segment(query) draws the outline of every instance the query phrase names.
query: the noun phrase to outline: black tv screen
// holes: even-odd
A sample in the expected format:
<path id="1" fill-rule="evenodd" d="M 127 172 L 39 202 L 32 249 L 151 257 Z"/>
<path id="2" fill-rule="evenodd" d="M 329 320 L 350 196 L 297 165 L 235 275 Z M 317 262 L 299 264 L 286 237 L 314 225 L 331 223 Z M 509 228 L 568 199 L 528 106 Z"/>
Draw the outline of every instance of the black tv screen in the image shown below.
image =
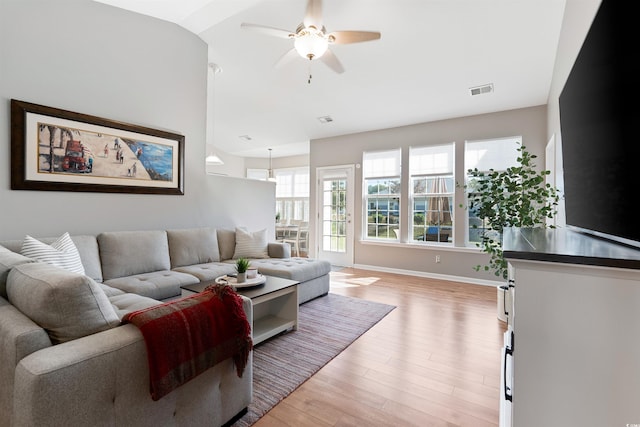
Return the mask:
<path id="1" fill-rule="evenodd" d="M 627 3 L 613 0 L 603 0 L 560 96 L 559 100 L 566 222 L 570 228 L 640 248 L 640 210 L 636 208 L 640 166 L 640 89 L 640 70 L 637 57 L 639 37 Z"/>

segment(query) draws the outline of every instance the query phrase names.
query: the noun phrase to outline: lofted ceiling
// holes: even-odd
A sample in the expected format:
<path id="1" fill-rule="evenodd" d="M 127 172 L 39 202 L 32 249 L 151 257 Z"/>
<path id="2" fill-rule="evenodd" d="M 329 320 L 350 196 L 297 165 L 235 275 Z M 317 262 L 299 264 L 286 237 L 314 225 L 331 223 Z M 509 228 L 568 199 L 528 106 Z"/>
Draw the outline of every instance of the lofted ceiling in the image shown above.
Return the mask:
<path id="1" fill-rule="evenodd" d="M 293 47 L 293 41 L 242 29 L 243 22 L 295 31 L 305 14 L 307 0 L 95 0 L 176 23 L 200 36 L 209 45 L 209 61 L 218 65 L 222 71 L 209 77 L 213 97 L 212 114 L 213 144 L 215 148 L 234 155 L 248 157 L 267 157 L 270 147 L 274 158 L 308 153 L 310 140 L 353 133 L 546 104 L 551 81 L 566 0 L 324 0 L 322 15 L 327 32 L 342 30 L 380 31 L 381 40 L 330 47 L 345 69 L 343 74 L 336 73 L 321 62 L 298 58 L 280 67 L 274 67 L 282 55 Z M 493 92 L 471 97 L 470 88 L 492 83 Z M 327 116 L 333 120 L 323 124 L 318 118 Z"/>

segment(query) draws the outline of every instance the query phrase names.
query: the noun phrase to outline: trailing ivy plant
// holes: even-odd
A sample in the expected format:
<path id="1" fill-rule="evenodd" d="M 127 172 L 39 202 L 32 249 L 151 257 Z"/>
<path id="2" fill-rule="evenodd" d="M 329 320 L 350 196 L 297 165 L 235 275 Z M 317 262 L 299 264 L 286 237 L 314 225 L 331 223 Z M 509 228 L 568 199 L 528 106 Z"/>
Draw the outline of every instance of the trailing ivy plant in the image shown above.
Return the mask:
<path id="1" fill-rule="evenodd" d="M 503 229 L 509 227 L 547 227 L 546 218 L 552 219 L 556 215 L 559 196 L 558 190 L 545 182 L 545 177 L 551 173 L 547 170 L 537 171 L 534 160 L 537 156 L 528 152 L 523 144 L 516 149 L 519 153 L 517 160 L 518 165 L 500 172 L 490 169 L 488 173 L 476 169 L 468 169 L 469 181 L 464 187 L 468 197 L 467 209 L 473 211 L 483 222 L 482 226 L 473 223 L 472 228 L 481 228 L 481 242 L 475 244 L 491 257 L 488 265 L 478 265 L 473 268 L 477 271 L 493 271 L 496 276 L 507 279 L 507 263 L 503 256 L 502 245 Z"/>

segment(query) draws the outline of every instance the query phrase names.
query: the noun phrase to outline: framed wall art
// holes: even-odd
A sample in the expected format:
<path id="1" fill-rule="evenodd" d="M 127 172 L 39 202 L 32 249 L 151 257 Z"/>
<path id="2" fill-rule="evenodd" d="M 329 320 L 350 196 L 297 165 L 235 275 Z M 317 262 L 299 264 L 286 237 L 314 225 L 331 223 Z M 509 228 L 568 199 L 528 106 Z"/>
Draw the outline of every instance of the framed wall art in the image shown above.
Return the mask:
<path id="1" fill-rule="evenodd" d="M 183 195 L 184 136 L 164 131 L 16 100 L 11 100 L 11 190 L 41 190 Z"/>

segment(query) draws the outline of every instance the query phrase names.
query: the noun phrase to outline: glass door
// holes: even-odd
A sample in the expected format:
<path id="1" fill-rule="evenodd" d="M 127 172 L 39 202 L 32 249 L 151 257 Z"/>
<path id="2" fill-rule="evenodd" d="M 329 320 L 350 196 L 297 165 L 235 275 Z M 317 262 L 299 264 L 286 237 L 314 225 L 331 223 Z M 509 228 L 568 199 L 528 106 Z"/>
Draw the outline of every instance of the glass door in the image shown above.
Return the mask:
<path id="1" fill-rule="evenodd" d="M 353 189 L 353 182 L 354 170 L 353 166 L 343 166 L 332 168 L 319 168 L 317 172 L 318 180 L 318 233 L 319 251 L 317 257 L 330 261 L 332 265 L 343 266 L 352 266 L 354 262 L 353 255 L 354 238 L 353 209 L 354 200 Z"/>

